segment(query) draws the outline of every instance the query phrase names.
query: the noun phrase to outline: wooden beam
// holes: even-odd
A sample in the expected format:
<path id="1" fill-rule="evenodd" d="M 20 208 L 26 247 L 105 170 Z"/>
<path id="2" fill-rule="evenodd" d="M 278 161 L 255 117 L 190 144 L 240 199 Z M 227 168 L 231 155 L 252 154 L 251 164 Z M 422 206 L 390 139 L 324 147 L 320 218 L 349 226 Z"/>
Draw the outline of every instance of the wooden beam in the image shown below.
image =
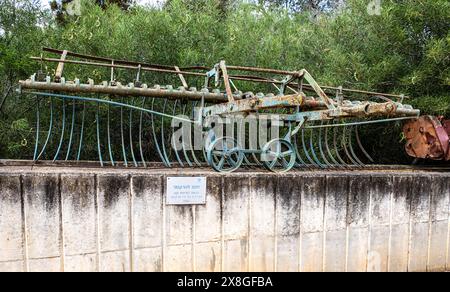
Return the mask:
<path id="1" fill-rule="evenodd" d="M 229 79 L 229 78 L 226 66 L 225 61 L 222 60 L 219 65 L 223 75 L 223 77 L 226 93 L 229 102 L 233 102 L 234 100 L 230 84 Z"/>
<path id="2" fill-rule="evenodd" d="M 189 87 L 179 67 L 178 66 L 174 66 L 175 70 L 178 72 L 180 72 L 178 75 L 181 81 L 184 88 L 188 89 Z"/>
<path id="3" fill-rule="evenodd" d="M 64 61 L 65 61 L 67 56 L 68 52 L 67 50 L 64 50 L 61 56 L 61 59 L 59 60 L 63 61 L 63 62 L 59 62 L 55 73 L 55 82 L 60 82 L 61 80 L 62 75 L 64 67 Z"/>

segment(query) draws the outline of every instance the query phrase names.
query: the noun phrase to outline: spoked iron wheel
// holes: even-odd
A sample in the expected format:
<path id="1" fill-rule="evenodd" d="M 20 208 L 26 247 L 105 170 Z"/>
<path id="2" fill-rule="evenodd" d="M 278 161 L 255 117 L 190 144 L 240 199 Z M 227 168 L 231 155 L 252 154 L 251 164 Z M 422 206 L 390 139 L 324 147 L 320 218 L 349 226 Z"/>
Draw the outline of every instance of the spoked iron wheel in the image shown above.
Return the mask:
<path id="1" fill-rule="evenodd" d="M 244 153 L 241 148 L 238 144 L 236 140 L 230 137 L 223 137 L 218 139 L 217 139 L 210 144 L 207 149 L 207 157 L 209 165 L 215 170 L 219 172 L 232 172 L 238 169 L 242 164 L 244 157 Z"/>
<path id="2" fill-rule="evenodd" d="M 296 155 L 295 150 L 293 146 L 289 141 L 282 139 L 275 139 L 267 143 L 266 143 L 262 150 L 262 157 L 263 163 L 265 168 L 273 172 L 286 172 L 290 170 L 295 166 L 296 160 Z"/>

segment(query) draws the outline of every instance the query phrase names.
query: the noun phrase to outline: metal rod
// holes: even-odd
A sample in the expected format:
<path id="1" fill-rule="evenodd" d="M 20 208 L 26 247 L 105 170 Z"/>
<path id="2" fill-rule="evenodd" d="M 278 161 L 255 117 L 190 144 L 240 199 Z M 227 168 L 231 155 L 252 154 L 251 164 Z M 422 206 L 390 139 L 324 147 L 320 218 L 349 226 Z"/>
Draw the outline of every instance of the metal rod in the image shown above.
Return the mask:
<path id="1" fill-rule="evenodd" d="M 143 113 L 145 113 L 141 111 L 140 113 L 139 130 L 139 146 L 141 158 L 144 168 L 148 167 L 147 166 L 144 155 L 142 143 L 142 137 Z M 144 108 L 145 107 L 146 99 L 144 96 L 142 99 L 142 108 Z"/>
<path id="2" fill-rule="evenodd" d="M 326 157 L 325 153 L 322 146 L 322 128 L 320 128 L 319 131 L 318 143 L 320 154 L 323 160 L 328 167 L 332 167 L 334 166 L 330 163 Z M 323 121 L 320 123 L 323 124 Z"/>
<path id="3" fill-rule="evenodd" d="M 358 157 L 355 152 L 353 146 L 352 136 L 353 130 L 353 126 L 350 126 L 350 128 L 348 136 L 349 147 L 350 153 L 353 157 L 355 161 L 359 164 L 364 167 L 365 165 Z"/>
<path id="4" fill-rule="evenodd" d="M 192 135 L 193 133 L 191 131 L 189 139 L 189 144 L 194 162 L 198 165 L 196 166 L 201 166 L 201 164 L 199 160 L 197 158 L 195 152 L 195 150 L 192 144 Z M 195 115 L 194 111 L 196 104 L 197 106 L 197 101 L 193 102 L 195 103 L 191 103 L 192 106 L 191 113 L 190 117 L 194 120 L 195 119 Z M 184 116 L 186 111 L 187 105 L 187 103 L 186 103 L 183 109 L 183 114 Z M 184 140 L 183 143 L 183 151 L 185 151 L 184 146 Z M 183 131 L 183 137 L 184 135 L 184 129 Z M 194 130 L 195 132 L 195 129 Z"/>
<path id="5" fill-rule="evenodd" d="M 146 112 L 165 117 L 176 119 L 187 122 L 194 123 L 196 122 L 194 121 L 174 116 L 173 116 L 155 111 L 141 108 L 127 104 L 96 98 L 91 98 L 76 96 L 47 93 L 37 92 L 33 92 L 32 94 L 43 96 L 49 96 L 61 98 L 66 99 L 73 99 L 93 102 L 102 103 L 108 104 L 120 107 L 124 107 L 137 110 Z"/>
<path id="6" fill-rule="evenodd" d="M 84 59 L 106 62 L 110 64 L 99 63 L 99 66 L 105 65 L 118 64 L 121 66 L 130 67 L 124 69 L 136 69 L 140 66 L 156 71 L 176 74 L 178 73 L 173 70 L 174 66 L 163 65 L 121 60 L 117 60 L 110 58 L 94 56 L 49 48 L 44 48 L 42 50 L 60 55 L 66 52 L 67 55 Z M 241 71 L 265 73 L 272 73 L 272 74 L 301 76 L 301 71 L 296 71 L 282 70 L 267 68 L 250 67 L 246 66 L 227 66 L 227 69 L 231 71 Z M 380 95 L 385 97 L 408 98 L 407 96 L 368 91 L 326 86 L 320 86 L 324 89 L 336 91 L 337 90 L 342 90 L 342 92 L 347 92 L 364 94 L 369 95 Z M 30 57 L 34 60 L 47 61 L 62 63 L 66 62 L 67 60 L 56 59 L 52 58 Z M 207 71 L 210 69 L 205 66 L 192 66 L 188 67 L 180 68 L 180 70 L 202 70 Z M 179 73 L 184 74 L 189 73 L 193 75 L 201 76 L 205 76 L 206 73 L 200 73 L 185 71 L 180 71 Z M 268 80 L 262 77 L 249 76 L 250 78 L 246 81 L 256 81 L 257 78 L 268 81 Z M 238 75 L 235 77 L 230 74 L 230 78 L 236 79 L 237 78 L 244 78 L 247 76 Z M 96 64 L 89 62 L 83 62 L 87 65 L 91 65 Z M 70 62 L 81 62 L 79 61 L 69 61 Z M 293 86 L 298 84 L 291 83 Z"/>
<path id="7" fill-rule="evenodd" d="M 301 132 L 301 136 L 303 151 L 305 154 L 307 159 L 312 165 L 317 166 L 319 166 L 315 162 L 310 156 L 307 149 L 305 139 L 304 132 L 304 128 L 302 128 Z"/>
<path id="8" fill-rule="evenodd" d="M 167 166 L 171 168 L 171 164 L 170 160 L 167 155 L 165 144 L 164 126 L 164 116 L 161 116 L 161 141 L 162 151 L 165 158 L 167 162 Z M 167 98 L 164 102 L 162 113 L 165 113 L 167 104 Z"/>
<path id="9" fill-rule="evenodd" d="M 36 161 L 38 161 L 45 151 L 45 150 L 47 146 L 52 133 L 53 123 L 53 98 L 51 98 L 50 102 L 51 106 L 50 113 L 50 121 L 49 128 L 46 140 L 41 151 L 35 160 Z"/>
<path id="10" fill-rule="evenodd" d="M 125 166 L 126 167 L 128 167 L 128 164 L 126 151 L 124 138 L 123 121 L 123 107 L 120 107 L 120 117 L 121 135 L 121 139 L 122 153 Z M 123 98 L 122 96 L 121 102 L 123 103 Z"/>
<path id="11" fill-rule="evenodd" d="M 113 62 L 111 63 L 99 63 L 83 61 L 69 60 L 63 60 L 51 58 L 31 57 L 32 60 L 36 60 L 50 62 L 67 63 L 72 64 L 92 66 L 112 68 L 125 69 L 138 70 L 140 66 L 123 65 L 119 65 Z M 140 69 L 143 71 L 155 72 L 175 74 L 179 74 L 195 76 L 205 77 L 205 73 L 200 73 L 188 71 L 177 71 L 173 69 L 164 69 L 149 67 L 141 67 Z"/>
<path id="12" fill-rule="evenodd" d="M 159 144 L 158 140 L 156 136 L 155 125 L 153 112 L 155 99 L 154 97 L 152 100 L 151 110 L 152 108 L 151 118 L 151 122 L 153 137 L 156 148 L 157 146 L 157 151 L 162 161 L 167 168 L 168 164 L 168 163 L 163 155 L 159 146 Z"/>
<path id="13" fill-rule="evenodd" d="M 103 168 L 104 165 L 101 152 L 100 132 L 100 127 L 99 110 L 100 105 L 98 102 L 97 104 L 96 119 L 97 137 L 97 147 L 100 163 L 100 164 Z"/>
<path id="14" fill-rule="evenodd" d="M 358 127 L 357 125 L 355 131 L 357 143 L 360 149 L 363 153 L 369 160 L 370 162 L 374 163 L 374 161 L 373 159 L 368 153 L 364 147 L 360 139 Z"/>
<path id="15" fill-rule="evenodd" d="M 182 168 L 183 166 L 184 168 L 184 165 L 179 156 L 178 151 L 177 151 L 174 143 L 177 141 L 173 141 L 172 146 L 172 148 L 175 154 L 176 158 L 176 159 Z M 176 111 L 177 105 L 178 100 L 175 100 L 172 113 L 174 117 L 176 115 Z M 172 142 L 172 139 L 171 140 Z"/>
<path id="16" fill-rule="evenodd" d="M 133 109 L 130 108 L 129 113 L 129 138 L 131 154 L 134 166 L 137 167 L 138 167 L 138 165 L 135 156 L 134 151 L 133 147 L 134 148 L 133 142 L 132 131 L 133 127 L 132 118 Z M 132 103 L 134 103 L 135 98 L 134 100 L 133 98 Z"/>
<path id="17" fill-rule="evenodd" d="M 75 122 L 76 108 L 76 104 L 75 100 L 73 100 L 72 109 L 72 114 L 71 129 L 70 134 L 68 147 L 66 156 L 65 160 L 67 161 L 69 159 L 72 146 L 73 137 Z"/>
<path id="18" fill-rule="evenodd" d="M 40 101 L 38 97 L 36 95 L 37 102 L 36 121 L 36 131 L 35 146 L 33 158 L 33 161 L 36 161 L 38 152 L 39 139 L 40 133 L 39 134 L 40 128 Z"/>
<path id="19" fill-rule="evenodd" d="M 314 148 L 313 139 L 313 131 L 311 128 L 310 133 L 310 142 L 309 144 L 312 155 L 312 156 L 314 160 L 320 168 L 325 168 L 325 167 L 318 158 L 318 157 L 315 152 Z"/>
<path id="20" fill-rule="evenodd" d="M 82 123 L 80 131 L 79 148 L 78 147 L 77 161 L 79 161 L 80 160 L 82 148 L 84 135 L 85 115 L 86 111 L 86 103 L 87 102 L 83 101 L 83 106 L 82 119 Z"/>
<path id="21" fill-rule="evenodd" d="M 348 126 L 356 126 L 363 125 L 380 123 L 384 123 L 398 121 L 413 119 L 418 118 L 416 117 L 404 117 L 400 118 L 382 119 L 381 120 L 365 121 L 349 123 L 333 124 L 332 124 L 316 126 L 307 126 L 303 127 L 306 129 L 323 128 L 339 127 Z"/>
<path id="22" fill-rule="evenodd" d="M 110 123 L 110 106 L 108 103 L 107 110 L 107 127 L 108 145 L 108 150 L 110 158 L 110 159 L 112 166 L 115 166 L 115 162 L 113 157 L 113 153 L 111 143 Z"/>
<path id="23" fill-rule="evenodd" d="M 325 128 L 325 133 L 324 137 L 325 143 L 325 147 L 328 154 L 328 155 L 331 159 L 334 164 L 334 165 L 338 166 L 339 164 L 332 154 L 329 144 L 328 137 L 328 129 L 330 128 Z"/>
<path id="24" fill-rule="evenodd" d="M 350 154 L 347 147 L 347 140 L 346 142 L 347 134 L 346 135 L 347 126 L 343 127 L 342 138 L 341 142 L 344 150 L 344 152 L 349 160 L 350 160 L 353 165 L 353 166 L 358 167 L 360 166 L 357 161 L 356 162 Z"/>
<path id="25" fill-rule="evenodd" d="M 339 153 L 339 151 L 337 145 L 337 127 L 335 127 L 333 131 L 333 144 L 335 152 L 337 158 L 340 163 L 338 164 L 341 166 L 345 167 L 349 166 L 347 164 L 342 158 Z"/>

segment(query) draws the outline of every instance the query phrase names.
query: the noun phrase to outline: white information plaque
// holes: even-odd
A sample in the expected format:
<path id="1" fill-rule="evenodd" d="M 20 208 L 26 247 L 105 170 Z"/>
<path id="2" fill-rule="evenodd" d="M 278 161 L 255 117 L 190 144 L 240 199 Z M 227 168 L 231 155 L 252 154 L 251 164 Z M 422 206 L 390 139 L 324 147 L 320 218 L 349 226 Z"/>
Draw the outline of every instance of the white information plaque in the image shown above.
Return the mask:
<path id="1" fill-rule="evenodd" d="M 206 204 L 206 177 L 167 177 L 167 184 L 166 205 L 199 205 Z"/>

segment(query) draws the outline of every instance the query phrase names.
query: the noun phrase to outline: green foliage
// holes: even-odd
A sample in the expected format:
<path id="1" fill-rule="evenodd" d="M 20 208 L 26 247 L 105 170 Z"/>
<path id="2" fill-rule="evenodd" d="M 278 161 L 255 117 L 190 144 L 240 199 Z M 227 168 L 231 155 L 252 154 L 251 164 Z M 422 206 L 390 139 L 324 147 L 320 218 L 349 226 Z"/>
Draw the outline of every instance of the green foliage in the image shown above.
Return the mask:
<path id="1" fill-rule="evenodd" d="M 305 68 L 322 84 L 406 94 L 412 98 L 408 101 L 428 114 L 450 115 L 450 31 L 450 2 L 446 0 L 383 0 L 381 15 L 370 15 L 367 11 L 368 0 L 347 0 L 345 5 L 336 9 L 333 1 L 288 1 L 302 4 L 331 2 L 318 8 L 326 13 L 317 14 L 312 9 L 282 9 L 283 5 L 259 5 L 245 4 L 235 1 L 204 0 L 200 1 L 172 0 L 160 9 L 132 6 L 125 10 L 114 4 L 102 8 L 93 1 L 82 1 L 82 16 L 72 16 L 62 25 L 55 22 L 51 14 L 40 9 L 29 0 L 14 1 L 0 0 L 0 93 L 5 92 L 9 84 L 15 84 L 19 78 L 24 78 L 39 69 L 39 65 L 26 58 L 31 55 L 39 56 L 42 45 L 92 54 L 159 64 L 196 65 L 213 66 L 218 60 L 225 59 L 228 64 L 235 64 L 298 70 Z M 19 132 L 12 126 L 18 118 L 34 119 L 33 107 L 28 99 L 11 96 L 3 110 L 0 125 L 0 157 L 28 157 L 32 151 L 8 145 L 21 145 L 25 133 L 33 130 L 33 124 L 23 123 Z M 400 143 L 400 127 L 378 128 L 376 132 L 366 131 L 367 141 L 375 149 L 382 149 L 379 154 L 390 158 L 385 162 L 402 160 L 404 156 Z M 108 78 L 108 70 L 66 65 L 67 78 L 78 78 L 85 80 L 90 77 L 98 81 Z M 168 77 L 162 78 L 147 72 L 145 78 L 159 84 L 168 84 L 176 82 Z M 129 82 L 133 77 L 119 71 L 116 79 Z M 243 89 L 257 92 L 252 83 Z M 201 87 L 201 80 L 188 80 Z M 54 69 L 43 67 L 50 75 Z M 286 1 L 271 1 L 276 4 Z"/>

